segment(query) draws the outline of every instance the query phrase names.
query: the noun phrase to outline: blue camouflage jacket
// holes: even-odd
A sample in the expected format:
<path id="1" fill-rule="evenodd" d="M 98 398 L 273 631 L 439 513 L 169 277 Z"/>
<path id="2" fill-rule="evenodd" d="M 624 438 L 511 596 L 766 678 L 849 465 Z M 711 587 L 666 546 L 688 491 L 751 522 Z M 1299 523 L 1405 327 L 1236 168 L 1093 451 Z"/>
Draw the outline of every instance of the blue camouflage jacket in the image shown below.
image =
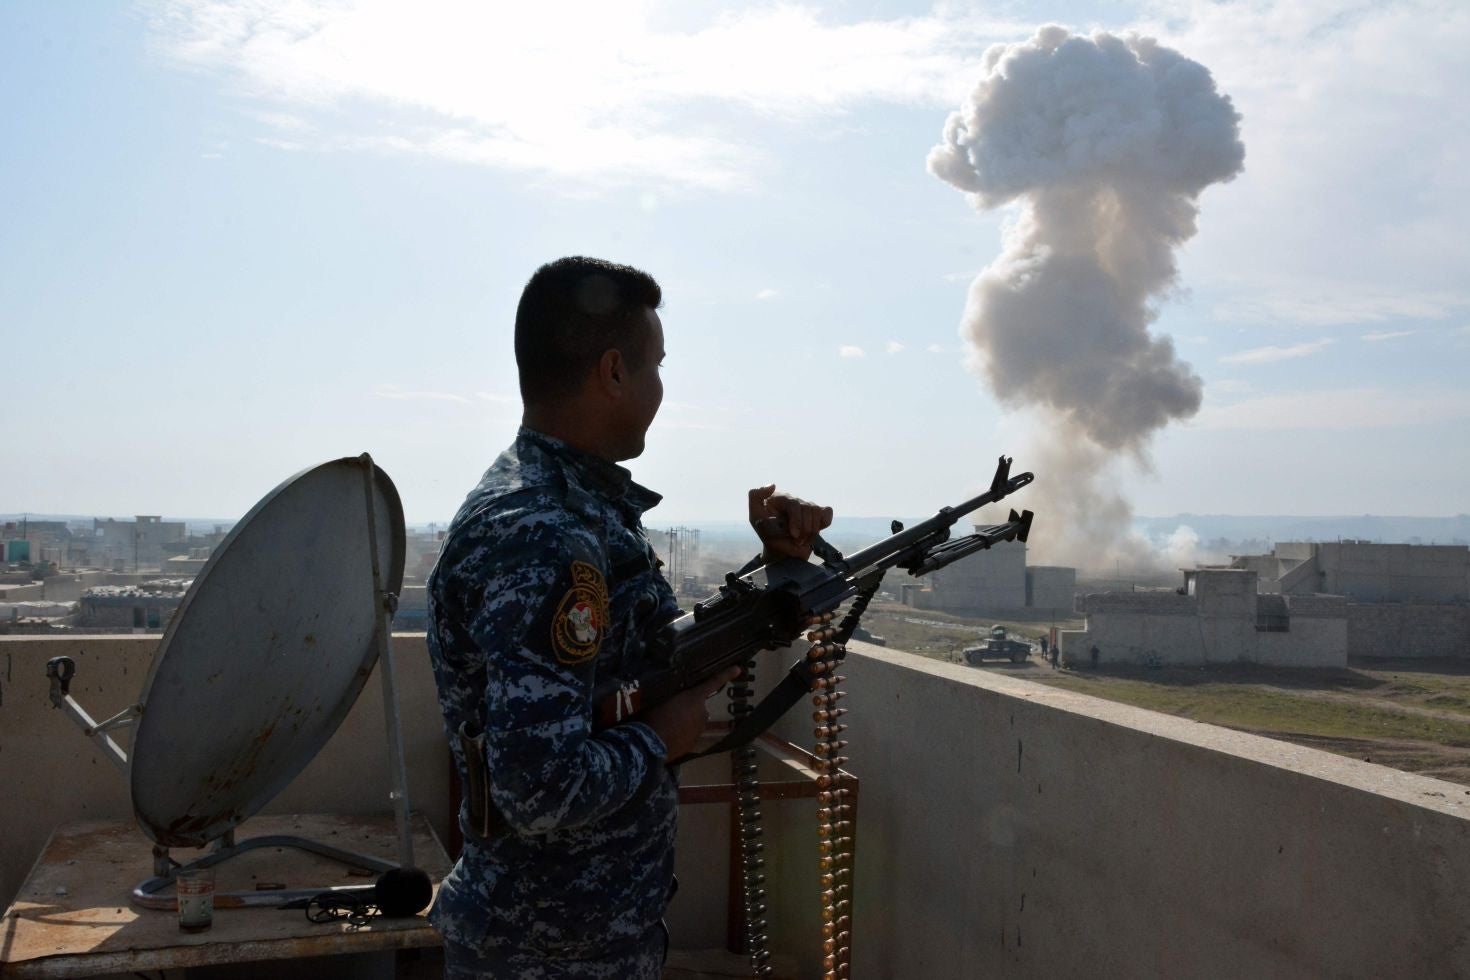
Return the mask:
<path id="1" fill-rule="evenodd" d="M 492 800 L 506 827 L 486 840 L 475 835 L 462 811 L 465 850 L 439 892 L 429 918 L 446 938 L 468 947 L 520 949 L 556 958 L 589 959 L 610 955 L 647 935 L 665 911 L 672 876 L 677 790 L 660 737 L 636 721 L 593 734 L 591 692 L 599 678 L 630 678 L 641 664 L 646 638 L 678 615 L 677 603 L 641 527 L 641 515 L 662 498 L 631 481 L 628 470 L 524 427 L 464 502 L 452 523 L 428 585 L 429 647 L 442 710 L 462 781 L 469 765 L 454 735 L 461 727 L 484 732 Z"/>

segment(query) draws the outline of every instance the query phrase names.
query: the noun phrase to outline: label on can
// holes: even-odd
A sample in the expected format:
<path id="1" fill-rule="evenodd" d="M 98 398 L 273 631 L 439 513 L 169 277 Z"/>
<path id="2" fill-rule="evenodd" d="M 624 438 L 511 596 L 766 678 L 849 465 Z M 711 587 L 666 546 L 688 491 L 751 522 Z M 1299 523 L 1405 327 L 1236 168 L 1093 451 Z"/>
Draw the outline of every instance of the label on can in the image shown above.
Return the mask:
<path id="1" fill-rule="evenodd" d="M 212 869 L 195 869 L 179 872 L 176 879 L 176 887 L 178 902 L 179 928 L 186 931 L 197 931 L 208 929 L 212 924 L 214 905 L 214 878 Z"/>

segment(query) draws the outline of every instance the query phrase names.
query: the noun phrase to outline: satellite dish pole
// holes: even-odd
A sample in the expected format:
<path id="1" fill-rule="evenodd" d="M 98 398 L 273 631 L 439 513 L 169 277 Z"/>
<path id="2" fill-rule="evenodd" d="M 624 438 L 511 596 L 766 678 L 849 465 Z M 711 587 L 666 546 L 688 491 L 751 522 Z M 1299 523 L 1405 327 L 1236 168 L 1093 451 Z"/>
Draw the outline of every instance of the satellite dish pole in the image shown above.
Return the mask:
<path id="1" fill-rule="evenodd" d="M 391 781 L 390 798 L 393 804 L 398 840 L 400 865 L 405 868 L 415 867 L 410 820 L 410 808 L 405 760 L 391 647 L 391 624 L 398 605 L 398 595 L 384 590 L 379 552 L 374 485 L 376 468 L 369 454 L 364 452 L 359 458 L 362 463 L 374 600 L 377 611 L 377 626 L 374 636 L 382 687 Z"/>

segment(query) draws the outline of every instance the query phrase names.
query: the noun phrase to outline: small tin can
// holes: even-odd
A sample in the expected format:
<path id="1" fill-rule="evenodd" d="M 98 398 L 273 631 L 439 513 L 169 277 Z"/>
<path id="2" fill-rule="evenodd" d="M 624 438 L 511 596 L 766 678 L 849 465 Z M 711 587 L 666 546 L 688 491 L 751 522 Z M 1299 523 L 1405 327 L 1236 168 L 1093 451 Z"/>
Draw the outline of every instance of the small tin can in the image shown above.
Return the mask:
<path id="1" fill-rule="evenodd" d="M 195 932 L 209 929 L 212 924 L 214 907 L 214 874 L 212 868 L 193 868 L 179 871 L 176 876 L 176 888 L 178 903 L 179 928 L 184 931 Z"/>

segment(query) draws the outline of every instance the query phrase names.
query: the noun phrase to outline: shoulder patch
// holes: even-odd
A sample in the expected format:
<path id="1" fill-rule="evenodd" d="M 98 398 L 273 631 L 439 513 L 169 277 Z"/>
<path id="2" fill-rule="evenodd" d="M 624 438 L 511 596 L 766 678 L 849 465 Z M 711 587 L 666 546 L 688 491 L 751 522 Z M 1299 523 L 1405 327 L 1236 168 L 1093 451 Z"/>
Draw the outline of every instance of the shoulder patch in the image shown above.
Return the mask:
<path id="1" fill-rule="evenodd" d="M 551 627 L 553 649 L 559 662 L 566 664 L 577 664 L 585 662 L 597 653 L 609 620 L 609 599 L 608 590 L 602 573 L 593 565 L 575 560 L 571 564 L 572 585 L 558 606 Z"/>

